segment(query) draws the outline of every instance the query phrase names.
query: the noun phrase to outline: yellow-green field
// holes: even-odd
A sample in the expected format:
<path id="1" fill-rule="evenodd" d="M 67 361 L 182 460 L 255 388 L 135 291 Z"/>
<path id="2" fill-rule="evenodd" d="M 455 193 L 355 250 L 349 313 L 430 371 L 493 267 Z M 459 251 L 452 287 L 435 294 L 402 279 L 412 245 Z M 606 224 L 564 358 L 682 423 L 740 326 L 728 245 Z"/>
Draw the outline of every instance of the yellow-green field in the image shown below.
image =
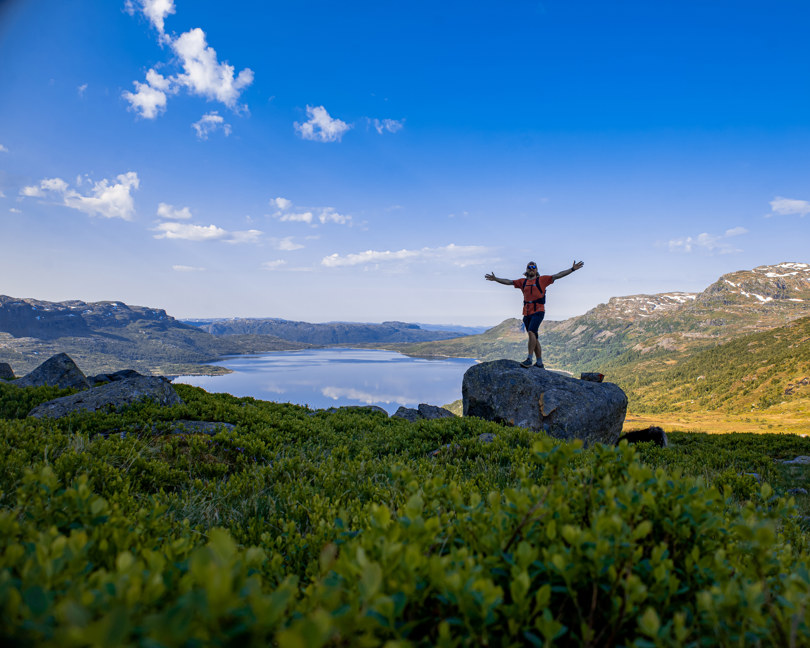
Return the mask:
<path id="1" fill-rule="evenodd" d="M 624 431 L 656 425 L 667 431 L 699 432 L 708 433 L 776 433 L 810 435 L 810 407 L 806 401 L 797 401 L 776 406 L 764 411 L 754 411 L 744 414 L 734 414 L 717 411 L 676 412 L 649 414 L 636 414 L 628 412 L 624 426 Z"/>

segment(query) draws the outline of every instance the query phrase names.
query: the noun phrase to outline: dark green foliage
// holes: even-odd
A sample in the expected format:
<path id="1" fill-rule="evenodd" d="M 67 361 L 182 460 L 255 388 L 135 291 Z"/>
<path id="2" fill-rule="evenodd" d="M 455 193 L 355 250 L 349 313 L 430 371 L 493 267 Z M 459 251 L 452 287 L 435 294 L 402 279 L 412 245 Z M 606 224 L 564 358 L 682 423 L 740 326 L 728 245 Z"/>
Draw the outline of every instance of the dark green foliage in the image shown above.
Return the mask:
<path id="1" fill-rule="evenodd" d="M 806 507 L 779 496 L 807 480 L 804 468 L 787 468 L 774 461 L 810 453 L 810 440 L 789 436 L 671 434 L 669 450 L 651 446 L 583 449 L 522 430 L 462 417 L 415 424 L 366 411 L 312 412 L 306 408 L 217 395 L 179 385 L 185 404 L 167 409 L 143 403 L 117 414 L 81 414 L 59 420 L 20 420 L 17 412 L 47 396 L 35 390 L 0 391 L 5 418 L 0 419 L 0 641 L 7 645 L 82 646 L 276 645 L 281 646 L 506 646 L 547 645 L 630 646 L 791 645 L 810 643 L 808 544 L 802 516 Z M 172 419 L 227 421 L 237 428 L 214 436 L 168 434 Z M 477 441 L 484 431 L 498 435 L 491 445 Z"/>

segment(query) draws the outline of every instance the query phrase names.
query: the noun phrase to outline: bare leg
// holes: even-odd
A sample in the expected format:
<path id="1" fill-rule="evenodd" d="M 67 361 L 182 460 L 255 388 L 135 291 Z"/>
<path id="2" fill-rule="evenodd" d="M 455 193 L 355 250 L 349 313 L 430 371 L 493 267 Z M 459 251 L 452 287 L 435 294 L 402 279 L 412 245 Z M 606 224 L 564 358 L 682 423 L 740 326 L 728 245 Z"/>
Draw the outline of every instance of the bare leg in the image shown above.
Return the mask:
<path id="1" fill-rule="evenodd" d="M 530 358 L 535 352 L 536 346 L 539 350 L 539 346 L 536 335 L 530 331 L 528 334 L 528 354 Z M 536 357 L 540 357 L 539 355 Z"/>
<path id="2" fill-rule="evenodd" d="M 542 362 L 541 347 L 539 341 L 535 336 L 535 355 L 538 362 Z"/>

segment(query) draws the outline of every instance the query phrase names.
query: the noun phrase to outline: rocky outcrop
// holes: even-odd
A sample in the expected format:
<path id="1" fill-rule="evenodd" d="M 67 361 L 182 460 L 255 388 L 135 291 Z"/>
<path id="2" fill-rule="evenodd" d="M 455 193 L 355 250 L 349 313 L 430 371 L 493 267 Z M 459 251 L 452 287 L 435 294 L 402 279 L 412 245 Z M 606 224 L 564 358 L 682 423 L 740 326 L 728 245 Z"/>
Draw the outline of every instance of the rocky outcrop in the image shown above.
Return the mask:
<path id="1" fill-rule="evenodd" d="M 143 400 L 150 400 L 162 406 L 171 406 L 183 402 L 168 381 L 162 377 L 137 376 L 113 382 L 68 396 L 55 399 L 38 405 L 28 415 L 37 418 L 59 418 L 78 411 L 98 411 L 117 410 Z"/>
<path id="2" fill-rule="evenodd" d="M 451 418 L 456 416 L 451 412 L 444 408 L 432 405 L 422 403 L 415 409 L 402 406 L 392 415 L 392 418 L 402 418 L 411 422 L 415 422 L 421 420 L 432 420 L 444 418 Z"/>
<path id="3" fill-rule="evenodd" d="M 13 384 L 20 387 L 42 386 L 46 385 L 84 390 L 90 387 L 88 380 L 72 359 L 65 352 L 53 356 L 27 375 L 17 380 Z"/>
<path id="4" fill-rule="evenodd" d="M 613 445 L 620 436 L 627 409 L 627 397 L 619 387 L 609 382 L 598 383 L 580 380 L 556 373 L 535 368 L 522 368 L 517 361 L 499 360 L 475 365 L 465 372 L 462 385 L 463 416 L 471 416 L 546 432 L 553 437 L 567 440 L 580 439 L 588 446 L 598 442 Z"/>
<path id="5" fill-rule="evenodd" d="M 15 376 L 11 367 L 8 363 L 0 363 L 0 380 L 14 380 Z"/>
<path id="6" fill-rule="evenodd" d="M 116 372 L 105 374 L 98 374 L 94 376 L 89 376 L 87 379 L 90 385 L 94 386 L 143 375 L 132 369 L 125 369 Z"/>

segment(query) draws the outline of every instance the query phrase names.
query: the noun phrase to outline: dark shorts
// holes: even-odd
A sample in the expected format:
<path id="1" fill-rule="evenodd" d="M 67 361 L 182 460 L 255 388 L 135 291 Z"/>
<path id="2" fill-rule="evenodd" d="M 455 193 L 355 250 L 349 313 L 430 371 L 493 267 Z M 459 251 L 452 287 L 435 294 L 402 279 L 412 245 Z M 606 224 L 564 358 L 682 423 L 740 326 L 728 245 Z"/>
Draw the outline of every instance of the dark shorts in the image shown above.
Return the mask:
<path id="1" fill-rule="evenodd" d="M 527 332 L 532 332 L 537 335 L 539 327 L 544 318 L 545 314 L 544 310 L 531 315 L 523 317 L 524 326 Z"/>

